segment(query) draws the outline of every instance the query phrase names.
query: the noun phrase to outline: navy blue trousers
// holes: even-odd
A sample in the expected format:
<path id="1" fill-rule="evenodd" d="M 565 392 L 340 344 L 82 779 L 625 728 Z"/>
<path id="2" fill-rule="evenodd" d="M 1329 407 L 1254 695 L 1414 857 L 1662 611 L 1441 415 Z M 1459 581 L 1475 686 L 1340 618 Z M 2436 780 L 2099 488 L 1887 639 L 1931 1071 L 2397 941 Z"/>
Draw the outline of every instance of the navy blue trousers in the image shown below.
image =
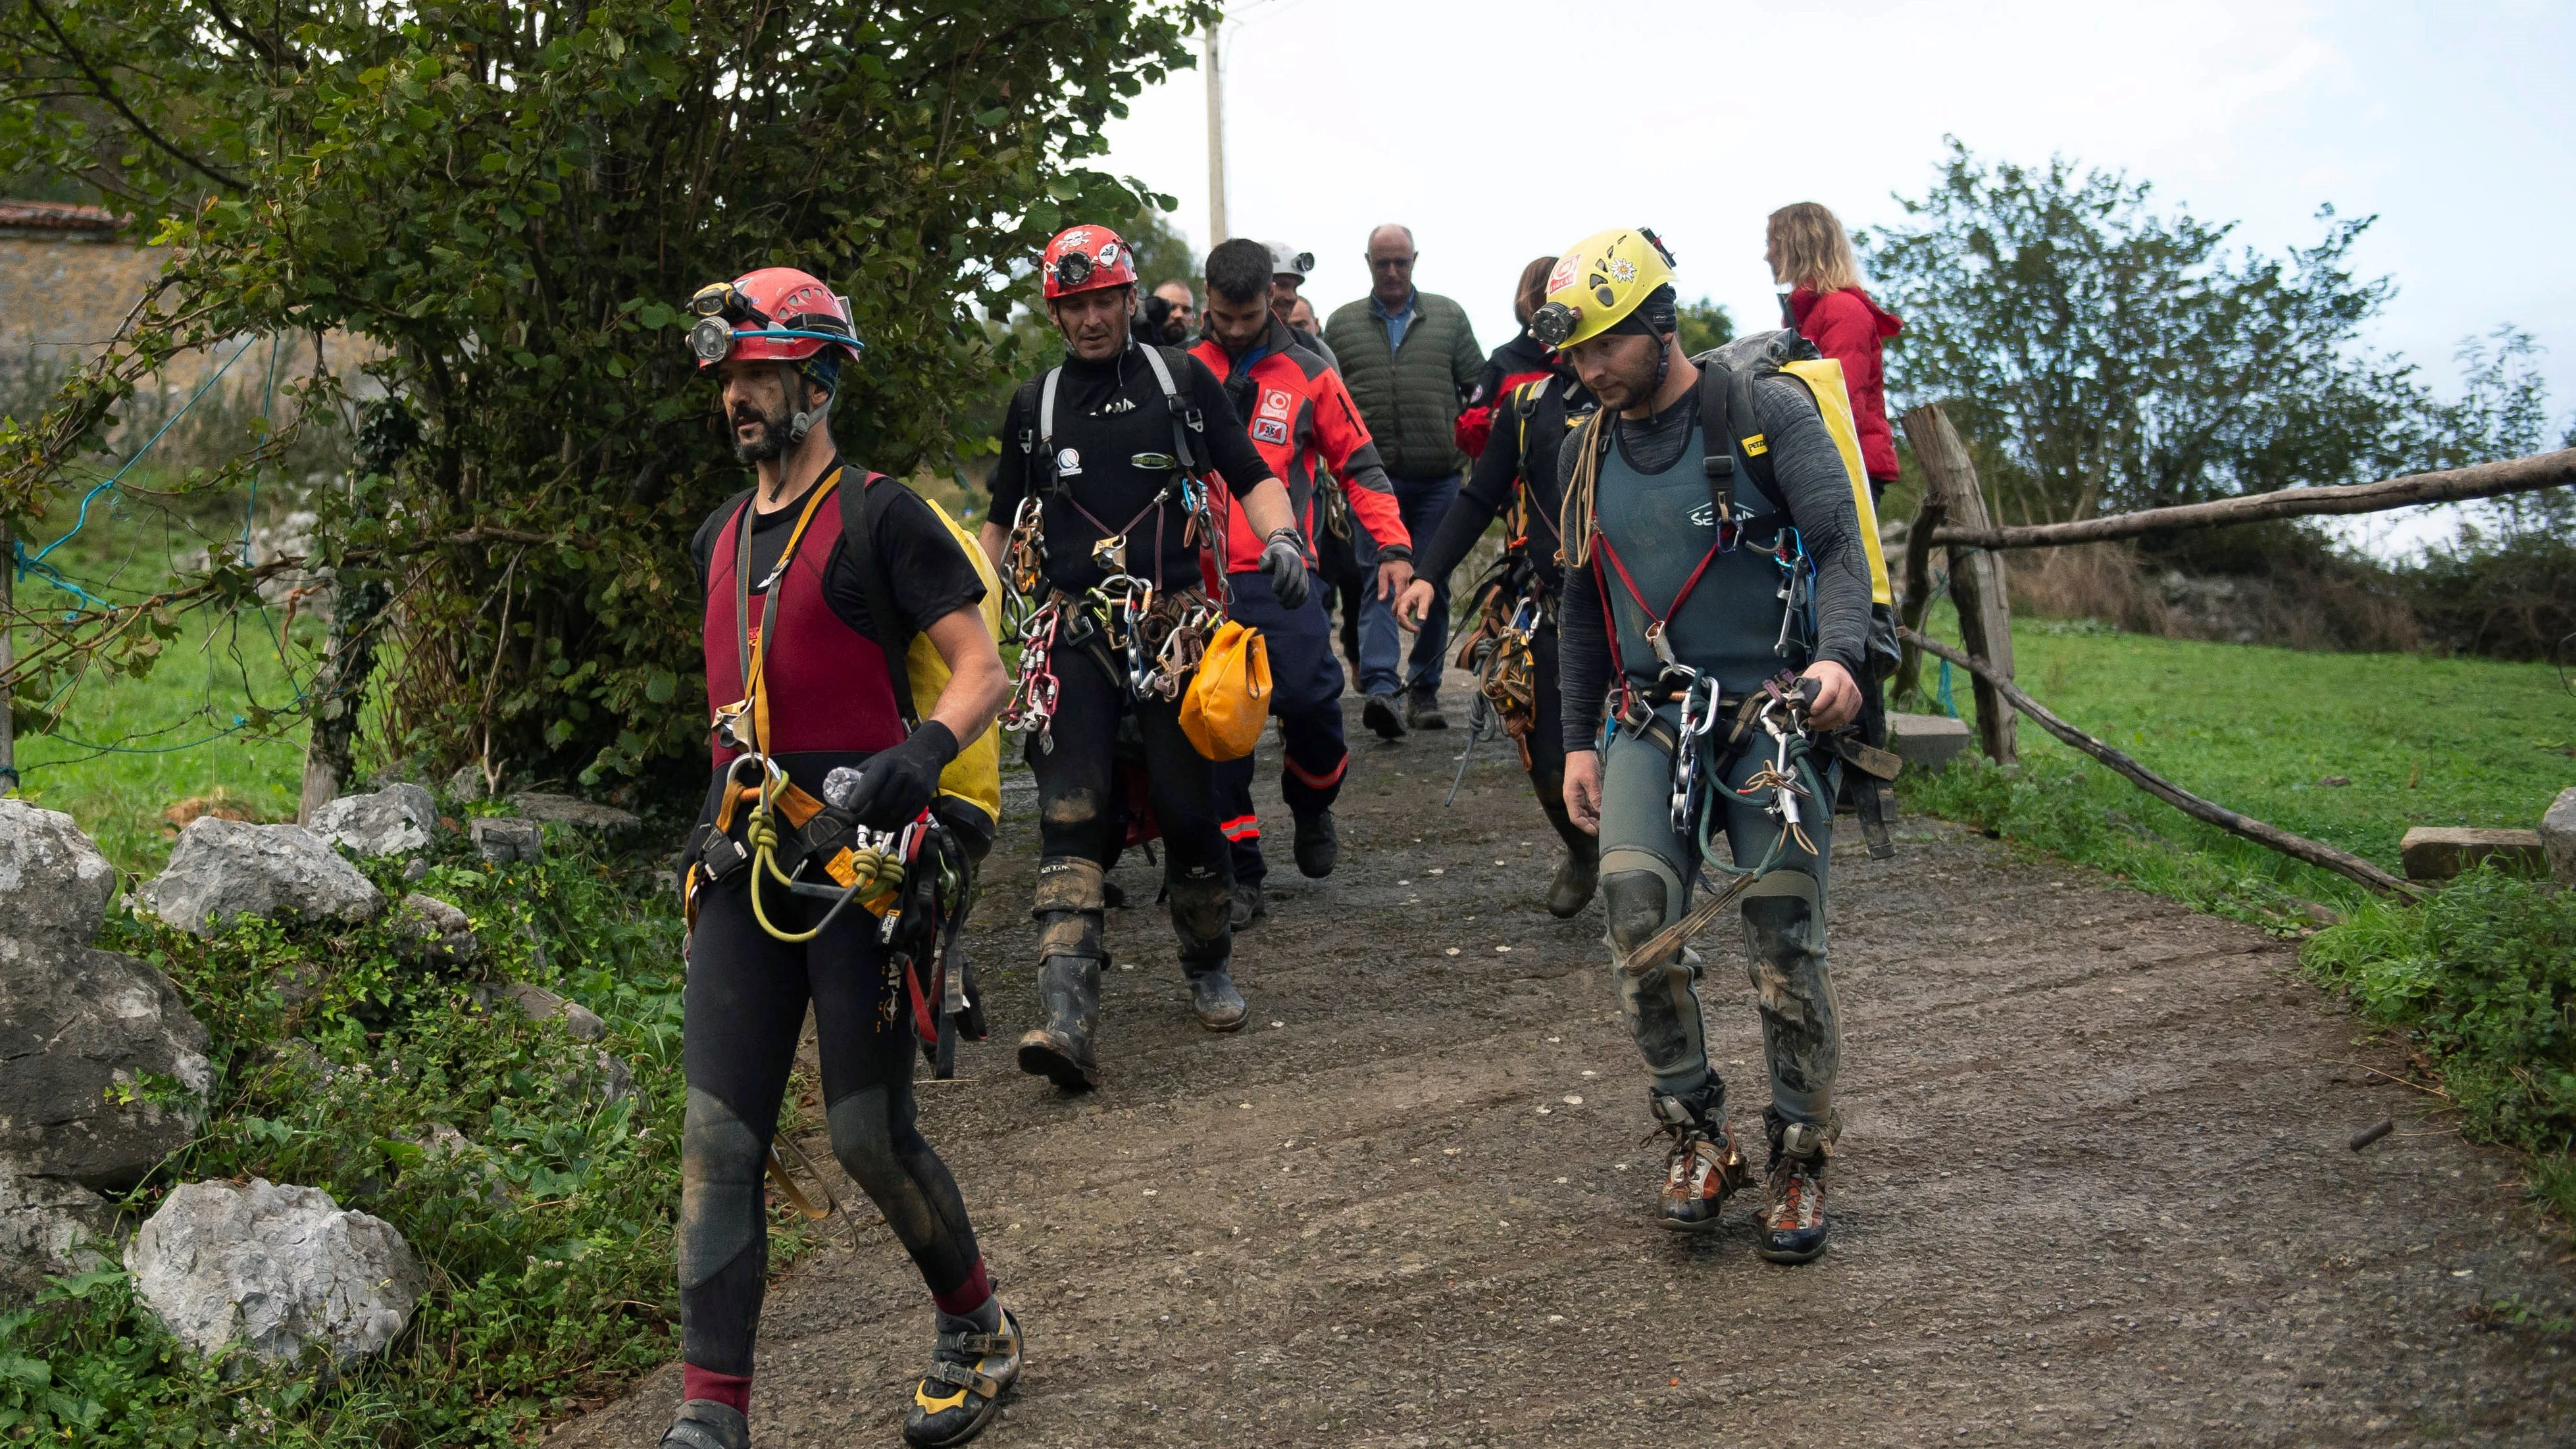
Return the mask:
<path id="1" fill-rule="evenodd" d="M 1230 617 L 1261 632 L 1273 681 L 1272 715 L 1279 720 L 1284 748 L 1281 795 L 1292 814 L 1306 817 L 1329 808 L 1337 796 L 1348 764 L 1341 705 L 1346 676 L 1331 649 L 1331 621 L 1324 608 L 1325 584 L 1310 572 L 1310 594 L 1304 605 L 1291 611 L 1277 603 L 1266 572 L 1230 574 Z M 1230 847 L 1236 882 L 1259 882 L 1266 876 L 1258 815 L 1251 797 L 1257 754 L 1212 765 L 1211 775 L 1221 827 Z"/>

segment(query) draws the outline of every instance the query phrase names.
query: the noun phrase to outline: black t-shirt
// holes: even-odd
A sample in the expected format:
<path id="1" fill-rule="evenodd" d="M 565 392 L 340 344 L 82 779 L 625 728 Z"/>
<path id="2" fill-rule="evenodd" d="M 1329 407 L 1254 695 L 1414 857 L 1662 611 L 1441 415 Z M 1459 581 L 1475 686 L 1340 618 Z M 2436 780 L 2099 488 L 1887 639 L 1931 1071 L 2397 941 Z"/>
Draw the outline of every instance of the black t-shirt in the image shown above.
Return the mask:
<path id="1" fill-rule="evenodd" d="M 893 599 L 916 634 L 957 609 L 980 604 L 985 592 L 982 578 L 954 536 L 926 501 L 901 488 L 878 522 L 875 541 Z M 837 617 L 865 637 L 876 639 L 860 572 L 846 555 L 853 540 L 844 532 L 825 563 L 823 578 L 827 602 Z M 752 512 L 751 582 L 755 598 L 776 565 L 808 494 L 801 494 L 786 506 L 768 513 Z M 728 522 L 753 496 L 747 492 L 728 500 L 703 522 L 690 545 L 703 596 L 710 576 L 713 552 Z M 859 487 L 865 471 L 852 466 L 843 473 L 842 491 Z M 836 509 L 842 506 L 838 495 L 821 506 Z"/>

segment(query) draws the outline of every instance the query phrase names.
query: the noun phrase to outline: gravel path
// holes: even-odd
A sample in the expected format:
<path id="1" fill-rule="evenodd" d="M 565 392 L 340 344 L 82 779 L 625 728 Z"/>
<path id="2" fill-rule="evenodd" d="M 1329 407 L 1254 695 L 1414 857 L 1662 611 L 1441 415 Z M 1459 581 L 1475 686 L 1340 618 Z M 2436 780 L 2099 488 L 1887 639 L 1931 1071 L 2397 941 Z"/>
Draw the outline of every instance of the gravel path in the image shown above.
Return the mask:
<path id="1" fill-rule="evenodd" d="M 1645 1084 L 1612 1002 L 1598 910 L 1559 924 L 1537 906 L 1557 851 L 1507 751 L 1488 744 L 1455 808 L 1442 810 L 1458 731 L 1377 745 L 1354 711 L 1342 870 L 1328 883 L 1297 879 L 1281 840 L 1270 921 L 1237 947 L 1254 1024 L 1229 1039 L 1196 1028 L 1142 860 L 1117 875 L 1140 905 L 1111 915 L 1102 1092 L 1073 1099 L 1013 1070 L 1010 1045 L 1034 1014 L 1026 902 L 1035 844 L 1025 817 L 1005 833 L 972 949 L 986 971 L 994 1038 L 961 1053 L 960 1083 L 924 1085 L 925 1128 L 962 1181 L 997 1278 L 1031 1333 L 1029 1369 L 985 1445 L 2421 1444 L 2563 1445 L 2576 1440 L 2575 1342 L 2576 1276 L 2513 1182 L 2514 1161 L 2447 1135 L 2433 1099 L 2389 1080 L 2404 1059 L 2298 977 L 2289 945 L 1945 826 L 1909 819 L 1889 863 L 1838 839 L 1831 933 L 1845 1035 L 1832 1252 L 1806 1268 L 1771 1267 L 1751 1253 L 1746 1197 L 1713 1241 L 1682 1240 L 1652 1225 L 1660 1149 L 1645 1141 Z M 772 1290 L 754 1415 L 761 1445 L 890 1444 L 931 1335 L 924 1291 L 882 1224 L 860 1199 L 859 1251 L 826 1245 Z M 1724 929 L 1703 938 L 1710 1045 L 1757 1140 L 1763 1078 L 1752 995 Z M 676 1365 L 548 1439 L 553 1446 L 652 1446 L 679 1396 Z M 2354 1130 L 2393 1116 L 2396 1132 L 2360 1154 L 2345 1146 Z"/>

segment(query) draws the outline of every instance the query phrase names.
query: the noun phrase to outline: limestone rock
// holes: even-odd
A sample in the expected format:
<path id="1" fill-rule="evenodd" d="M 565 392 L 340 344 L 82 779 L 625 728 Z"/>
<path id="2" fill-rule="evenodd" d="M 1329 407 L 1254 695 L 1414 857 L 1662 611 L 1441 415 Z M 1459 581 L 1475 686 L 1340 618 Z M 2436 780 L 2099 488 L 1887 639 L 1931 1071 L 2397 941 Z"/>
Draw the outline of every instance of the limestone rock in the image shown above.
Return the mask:
<path id="1" fill-rule="evenodd" d="M 381 891 L 318 835 L 294 825 L 252 825 L 201 816 L 184 830 L 164 872 L 142 888 L 146 905 L 165 922 L 201 936 L 218 935 L 236 915 L 296 914 L 354 920 L 370 918 L 383 907 Z"/>
<path id="2" fill-rule="evenodd" d="M 416 784 L 392 784 L 379 793 L 350 795 L 330 801 L 315 811 L 309 828 L 324 839 L 362 856 L 398 855 L 426 848 L 432 841 L 437 822 L 437 803 L 428 790 Z"/>
<path id="3" fill-rule="evenodd" d="M 2576 886 L 2576 787 L 2571 787 L 2560 794 L 2545 813 L 2538 833 L 2552 874 L 2562 884 Z"/>
<path id="4" fill-rule="evenodd" d="M 522 818 L 545 824 L 557 824 L 604 835 L 616 835 L 640 829 L 642 823 L 639 817 L 625 810 L 564 795 L 533 792 L 517 792 L 508 797 Z"/>
<path id="5" fill-rule="evenodd" d="M 535 862 L 543 857 L 543 826 L 537 821 L 494 817 L 478 817 L 471 820 L 469 828 L 472 841 L 487 862 L 501 865 L 517 861 Z"/>
<path id="6" fill-rule="evenodd" d="M 1973 739 L 1967 722 L 1946 716 L 1891 712 L 1888 717 L 1888 748 L 1905 760 L 1908 770 L 1928 774 L 1937 773 L 1970 747 Z"/>
<path id="7" fill-rule="evenodd" d="M 129 1186 L 194 1135 L 213 1081 L 207 1034 L 166 976 L 139 960 L 81 945 L 37 943 L 0 937 L 0 1155 L 13 1156 L 28 1175 L 69 1179 L 91 1187 Z"/>
<path id="8" fill-rule="evenodd" d="M 407 894 L 388 918 L 405 958 L 421 964 L 460 963 L 472 960 L 480 953 L 480 944 L 465 912 L 451 903 L 417 892 Z"/>
<path id="9" fill-rule="evenodd" d="M 405 1329 L 425 1284 L 420 1263 L 396 1230 L 376 1217 L 343 1209 L 320 1189 L 276 1184 L 255 1177 L 245 1184 L 213 1180 L 183 1185 L 145 1222 L 124 1255 L 138 1295 L 175 1335 L 201 1353 L 212 1355 L 237 1341 L 264 1361 L 292 1360 L 316 1346 L 341 1365 L 382 1350 Z"/>
<path id="10" fill-rule="evenodd" d="M 512 1000 L 531 1021 L 544 1022 L 562 1018 L 568 1034 L 578 1041 L 594 1042 L 605 1035 L 605 1021 L 586 1007 L 532 983 L 514 982 L 500 987 L 493 993 L 494 999 Z"/>
<path id="11" fill-rule="evenodd" d="M 115 871 L 70 816 L 17 800 L 0 799 L 0 932 L 24 940 L 86 946 L 96 935 L 115 887 Z"/>
<path id="12" fill-rule="evenodd" d="M 490 798 L 492 791 L 481 764 L 470 763 L 457 769 L 446 783 L 445 792 L 449 799 L 461 802 L 477 802 Z"/>
<path id="13" fill-rule="evenodd" d="M 111 1244 L 115 1215 L 105 1200 L 90 1190 L 65 1179 L 23 1174 L 7 1156 L 0 1154 L 0 1304 L 29 1302 L 43 1288 L 45 1278 L 90 1271 L 106 1261 L 95 1245 Z"/>
<path id="14" fill-rule="evenodd" d="M 2408 829 L 2401 841 L 2401 858 L 2406 876 L 2411 880 L 2436 881 L 2452 879 L 2482 861 L 2491 860 L 2508 868 L 2537 868 L 2543 863 L 2541 834 L 2530 830 L 2421 826 Z"/>

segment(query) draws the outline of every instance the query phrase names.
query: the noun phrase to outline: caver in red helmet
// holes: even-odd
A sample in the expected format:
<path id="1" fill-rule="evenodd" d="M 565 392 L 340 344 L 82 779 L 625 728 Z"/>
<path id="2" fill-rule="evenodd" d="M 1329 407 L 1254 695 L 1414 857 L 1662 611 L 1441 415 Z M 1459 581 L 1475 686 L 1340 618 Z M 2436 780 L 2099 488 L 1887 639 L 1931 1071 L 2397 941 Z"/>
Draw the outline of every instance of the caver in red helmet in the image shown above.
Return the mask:
<path id="1" fill-rule="evenodd" d="M 848 306 L 817 278 L 796 268 L 774 267 L 755 270 L 729 283 L 710 284 L 691 296 L 687 309 L 701 319 L 691 327 L 690 341 L 701 371 L 731 357 L 755 361 L 805 362 L 834 347 L 855 361 L 859 348 Z"/>
<path id="2" fill-rule="evenodd" d="M 1044 276 L 1043 294 L 1047 301 L 1081 292 L 1119 286 L 1133 286 L 1138 282 L 1130 249 L 1116 232 L 1102 226 L 1078 226 L 1062 232 L 1050 242 L 1041 258 Z"/>

